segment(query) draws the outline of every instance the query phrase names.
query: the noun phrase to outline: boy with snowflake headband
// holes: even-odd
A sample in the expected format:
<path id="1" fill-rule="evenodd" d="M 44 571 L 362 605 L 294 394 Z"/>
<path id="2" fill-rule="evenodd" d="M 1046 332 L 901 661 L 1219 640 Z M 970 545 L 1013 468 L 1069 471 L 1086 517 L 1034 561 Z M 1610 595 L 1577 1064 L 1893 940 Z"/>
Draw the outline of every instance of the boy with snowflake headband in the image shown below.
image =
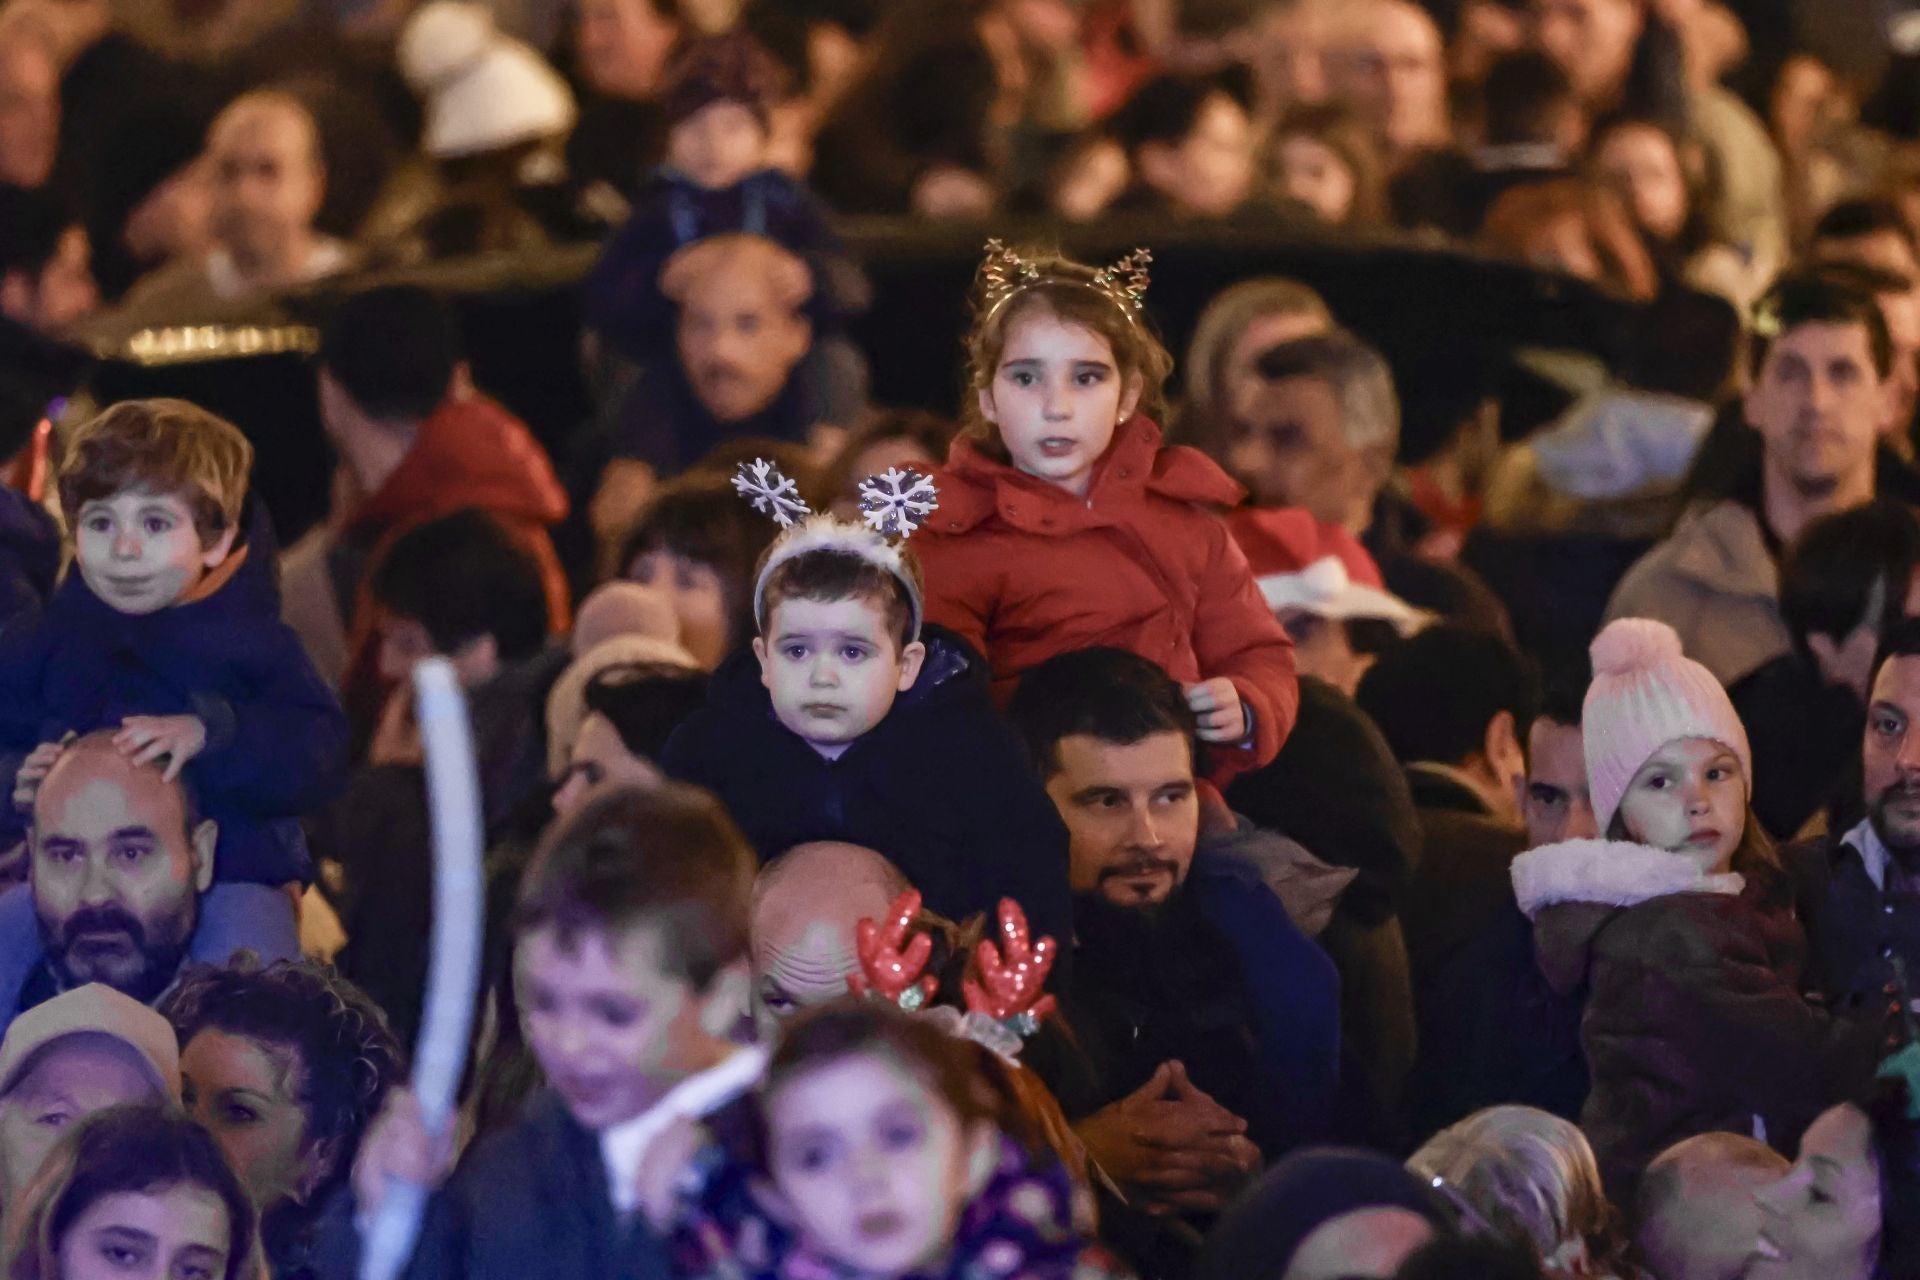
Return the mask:
<path id="1" fill-rule="evenodd" d="M 665 771 L 715 792 L 754 844 L 764 862 L 799 844 L 832 839 L 871 848 L 895 864 L 938 914 L 954 920 L 996 910 L 1002 897 L 1016 900 L 1041 932 L 1066 937 L 1071 924 L 1066 832 L 1051 802 L 1026 767 L 1020 742 L 992 706 L 985 662 L 956 635 L 923 623 L 923 580 L 907 539 L 939 502 L 926 477 L 896 470 L 863 482 L 861 522 L 811 513 L 785 477 L 758 460 L 741 468 L 734 482 L 745 501 L 784 527 L 758 566 L 753 602 L 758 637 L 713 674 L 708 705 L 679 728 L 661 754 Z"/>

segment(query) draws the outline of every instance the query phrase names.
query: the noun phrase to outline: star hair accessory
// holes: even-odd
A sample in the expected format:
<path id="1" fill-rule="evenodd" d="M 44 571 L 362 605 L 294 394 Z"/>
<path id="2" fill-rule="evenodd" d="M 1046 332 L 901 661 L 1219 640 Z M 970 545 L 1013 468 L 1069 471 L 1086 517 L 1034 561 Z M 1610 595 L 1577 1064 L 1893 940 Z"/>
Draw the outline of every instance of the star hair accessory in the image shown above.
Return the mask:
<path id="1" fill-rule="evenodd" d="M 1150 280 L 1151 251 L 1140 247 L 1096 272 L 1090 280 L 1045 269 L 1041 264 L 1024 258 L 997 238 L 987 241 L 986 256 L 978 269 L 977 278 L 983 312 L 989 320 L 1012 298 L 1026 288 L 1042 283 L 1070 285 L 1095 290 L 1113 301 L 1131 322 L 1139 319 Z"/>
<path id="2" fill-rule="evenodd" d="M 740 464 L 731 482 L 736 490 L 752 507 L 775 521 L 783 529 L 766 556 L 756 581 L 753 599 L 756 624 L 764 630 L 766 622 L 765 589 L 776 569 L 790 559 L 819 550 L 855 555 L 894 577 L 903 585 L 910 607 L 909 640 L 918 640 L 923 616 L 922 589 L 904 553 L 904 543 L 938 505 L 937 491 L 931 478 L 914 471 L 894 468 L 860 482 L 858 489 L 863 521 L 842 520 L 828 513 L 814 513 L 799 493 L 796 484 L 764 458 Z"/>

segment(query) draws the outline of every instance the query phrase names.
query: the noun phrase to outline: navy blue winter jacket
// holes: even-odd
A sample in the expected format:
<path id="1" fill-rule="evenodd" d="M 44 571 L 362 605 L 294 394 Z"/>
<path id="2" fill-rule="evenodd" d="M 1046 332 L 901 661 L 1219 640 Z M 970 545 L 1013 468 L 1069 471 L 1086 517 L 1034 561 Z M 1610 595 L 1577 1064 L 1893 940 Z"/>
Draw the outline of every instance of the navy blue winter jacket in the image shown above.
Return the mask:
<path id="1" fill-rule="evenodd" d="M 962 640 L 939 627 L 927 626 L 922 637 L 929 651 L 918 679 L 875 728 L 851 745 L 838 760 L 828 760 L 778 721 L 751 651 L 738 653 L 713 676 L 708 706 L 685 722 L 666 744 L 660 763 L 670 775 L 705 786 L 719 797 L 765 861 L 807 841 L 836 840 L 868 847 L 889 858 L 921 892 L 926 908 L 954 920 L 994 910 L 1001 896 L 1020 902 L 1035 932 L 1068 942 L 1072 920 L 1065 827 L 1027 761 L 1024 746 L 990 703 L 985 662 Z"/>
<path id="2" fill-rule="evenodd" d="M 336 698 L 319 677 L 294 633 L 280 621 L 272 535 L 256 503 L 245 560 L 229 580 L 204 599 L 143 615 L 121 614 L 93 593 L 76 567 L 54 595 L 39 629 L 0 650 L 0 749 L 8 754 L 0 775 L 8 790 L 23 756 L 44 741 L 116 727 L 129 715 L 197 715 L 207 725 L 207 743 L 188 769 L 203 815 L 219 824 L 215 880 L 274 884 L 311 879 L 310 861 L 298 820 L 338 794 L 347 778 L 348 726 Z M 25 819 L 1 805 L 16 834 Z"/>

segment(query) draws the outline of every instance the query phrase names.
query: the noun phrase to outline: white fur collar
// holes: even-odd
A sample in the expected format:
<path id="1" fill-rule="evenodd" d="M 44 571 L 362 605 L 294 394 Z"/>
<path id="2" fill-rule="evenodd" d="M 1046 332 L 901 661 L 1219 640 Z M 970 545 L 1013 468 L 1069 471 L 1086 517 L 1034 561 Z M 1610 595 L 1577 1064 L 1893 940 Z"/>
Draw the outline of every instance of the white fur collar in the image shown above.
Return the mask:
<path id="1" fill-rule="evenodd" d="M 1594 839 L 1570 841 L 1534 849 L 1515 858 L 1510 869 L 1519 906 L 1530 919 L 1548 905 L 1563 902 L 1587 902 L 1626 907 L 1671 894 L 1693 892 L 1738 895 L 1745 887 L 1744 877 L 1737 873 L 1705 875 L 1684 857 L 1637 843 Z"/>

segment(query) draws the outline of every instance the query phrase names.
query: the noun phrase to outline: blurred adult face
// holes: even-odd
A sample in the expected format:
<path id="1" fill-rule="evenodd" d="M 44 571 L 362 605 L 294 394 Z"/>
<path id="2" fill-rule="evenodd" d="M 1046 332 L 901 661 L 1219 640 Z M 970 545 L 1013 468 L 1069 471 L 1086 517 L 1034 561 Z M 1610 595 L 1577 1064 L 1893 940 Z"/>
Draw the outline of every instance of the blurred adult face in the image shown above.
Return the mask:
<path id="1" fill-rule="evenodd" d="M 1177 146 L 1151 145 L 1141 150 L 1141 175 L 1178 207 L 1196 216 L 1215 217 L 1231 214 L 1245 202 L 1251 187 L 1254 166 L 1252 129 L 1245 110 L 1227 94 L 1215 93 L 1205 101 L 1188 136 Z"/>
<path id="2" fill-rule="evenodd" d="M 1390 147 L 1401 152 L 1443 143 L 1447 136 L 1447 107 L 1443 41 L 1432 19 L 1417 6 L 1395 1 L 1371 9 L 1365 32 L 1334 59 L 1337 93 L 1370 117 Z"/>
<path id="3" fill-rule="evenodd" d="M 257 1208 L 264 1211 L 286 1203 L 303 1203 L 326 1168 L 317 1145 L 309 1141 L 309 1115 L 301 1101 L 305 1068 L 296 1050 L 209 1028 L 198 1033 L 180 1050 L 184 1108 L 218 1143 Z"/>
<path id="4" fill-rule="evenodd" d="M 1379 481 L 1366 456 L 1349 444 L 1342 428 L 1343 415 L 1338 397 L 1332 385 L 1318 377 L 1293 377 L 1268 383 L 1249 418 L 1237 423 L 1227 456 L 1228 469 L 1251 490 L 1257 505 L 1303 507 L 1319 519 L 1358 533 L 1368 525 Z"/>
<path id="5" fill-rule="evenodd" d="M 1073 892 L 1097 894 L 1115 906 L 1145 908 L 1164 903 L 1188 874 L 1197 842 L 1199 813 L 1189 742 L 1178 732 L 1162 732 L 1122 746 L 1085 734 L 1066 735 L 1054 747 L 1057 769 L 1045 784 L 1070 834 L 1070 881 Z"/>
<path id="6" fill-rule="evenodd" d="M 778 397 L 792 371 L 810 349 L 811 328 L 799 313 L 783 305 L 765 277 L 731 264 L 711 270 L 691 286 L 678 314 L 677 337 L 679 357 L 697 398 L 720 423 L 737 423 L 766 409 Z"/>
<path id="7" fill-rule="evenodd" d="M 311 117 L 290 102 L 258 101 L 240 104 L 217 119 L 209 134 L 208 156 L 213 180 L 213 227 L 216 238 L 242 265 L 261 270 L 295 270 L 300 264 L 289 260 L 310 230 L 325 193 L 317 133 Z"/>
<path id="8" fill-rule="evenodd" d="M 602 789 L 611 786 L 652 786 L 662 782 L 662 774 L 650 760 L 629 751 L 611 722 L 602 714 L 595 712 L 587 716 L 575 741 L 564 777 L 553 798 L 554 812 L 561 818 L 568 817 Z"/>
<path id="9" fill-rule="evenodd" d="M 1799 325 L 1782 334 L 1772 345 L 1745 400 L 1747 419 L 1763 437 L 1768 481 L 1788 484 L 1807 497 L 1828 496 L 1844 485 L 1870 484 L 1876 441 L 1889 409 L 1890 389 L 1875 368 L 1867 329 L 1861 324 L 1815 322 Z"/>
<path id="10" fill-rule="evenodd" d="M 1619 126 L 1605 136 L 1594 159 L 1597 175 L 1617 192 L 1642 230 L 1657 241 L 1666 242 L 1677 239 L 1688 217 L 1689 203 L 1685 177 L 1673 142 L 1664 132 L 1652 126 L 1638 123 Z"/>
<path id="11" fill-rule="evenodd" d="M 1862 753 L 1864 797 L 1874 828 L 1889 851 L 1908 857 L 1920 856 L 1920 657 L 1895 656 L 1885 661 L 1872 685 Z"/>
<path id="12" fill-rule="evenodd" d="M 50 52 L 38 41 L 16 34 L 0 40 L 0 181 L 32 190 L 46 183 L 56 156 L 60 123 L 58 68 Z"/>
<path id="13" fill-rule="evenodd" d="M 595 90 L 612 98 L 647 99 L 657 91 L 668 55 L 680 31 L 677 24 L 661 15 L 650 0 L 577 0 L 575 46 L 582 74 Z"/>
<path id="14" fill-rule="evenodd" d="M 1580 725 L 1565 725 L 1542 716 L 1535 719 L 1529 731 L 1527 779 L 1522 805 L 1531 849 L 1567 840 L 1596 838 L 1598 833 L 1592 808 Z"/>
<path id="15" fill-rule="evenodd" d="M 71 1125 L 99 1111 L 126 1103 L 161 1101 L 148 1074 L 141 1069 L 134 1049 L 103 1034 L 80 1034 L 60 1039 L 41 1051 L 33 1068 L 0 1100 L 0 1201 L 12 1205 L 36 1175 L 48 1153 Z"/>
<path id="16" fill-rule="evenodd" d="M 1245 422 L 1255 413 L 1258 400 L 1266 392 L 1267 380 L 1258 373 L 1257 364 L 1260 356 L 1273 347 L 1299 338 L 1321 334 L 1329 331 L 1330 323 L 1324 315 L 1308 312 L 1278 312 L 1257 317 L 1243 330 L 1230 349 L 1221 373 L 1223 407 L 1232 419 Z"/>
<path id="17" fill-rule="evenodd" d="M 109 745 L 81 745 L 70 750 L 50 771 L 36 798 L 31 837 L 30 883 L 44 951 L 66 987 L 100 981 L 144 1002 L 157 997 L 175 977 L 197 922 L 197 896 L 212 882 L 214 831 L 210 822 L 189 834 L 182 790 L 153 766 L 134 766 Z"/>
<path id="18" fill-rule="evenodd" d="M 704 672 L 716 669 L 732 647 L 731 613 L 724 580 L 713 566 L 681 556 L 661 547 L 637 555 L 628 567 L 625 576 L 632 581 L 659 591 L 671 606 L 678 624 L 680 642 Z"/>
<path id="19" fill-rule="evenodd" d="M 1641 0 L 1533 0 L 1534 38 L 1539 47 L 1567 73 L 1575 91 L 1590 108 L 1611 106 L 1626 81 L 1646 18 Z"/>
<path id="20" fill-rule="evenodd" d="M 1756 1260 L 1747 1274 L 1754 1280 L 1872 1280 L 1878 1259 L 1882 1211 L 1878 1165 L 1871 1146 L 1871 1129 L 1866 1115 L 1853 1105 L 1841 1105 L 1821 1115 L 1802 1138 L 1799 1160 L 1783 1179 L 1755 1195 L 1764 1217 Z"/>

